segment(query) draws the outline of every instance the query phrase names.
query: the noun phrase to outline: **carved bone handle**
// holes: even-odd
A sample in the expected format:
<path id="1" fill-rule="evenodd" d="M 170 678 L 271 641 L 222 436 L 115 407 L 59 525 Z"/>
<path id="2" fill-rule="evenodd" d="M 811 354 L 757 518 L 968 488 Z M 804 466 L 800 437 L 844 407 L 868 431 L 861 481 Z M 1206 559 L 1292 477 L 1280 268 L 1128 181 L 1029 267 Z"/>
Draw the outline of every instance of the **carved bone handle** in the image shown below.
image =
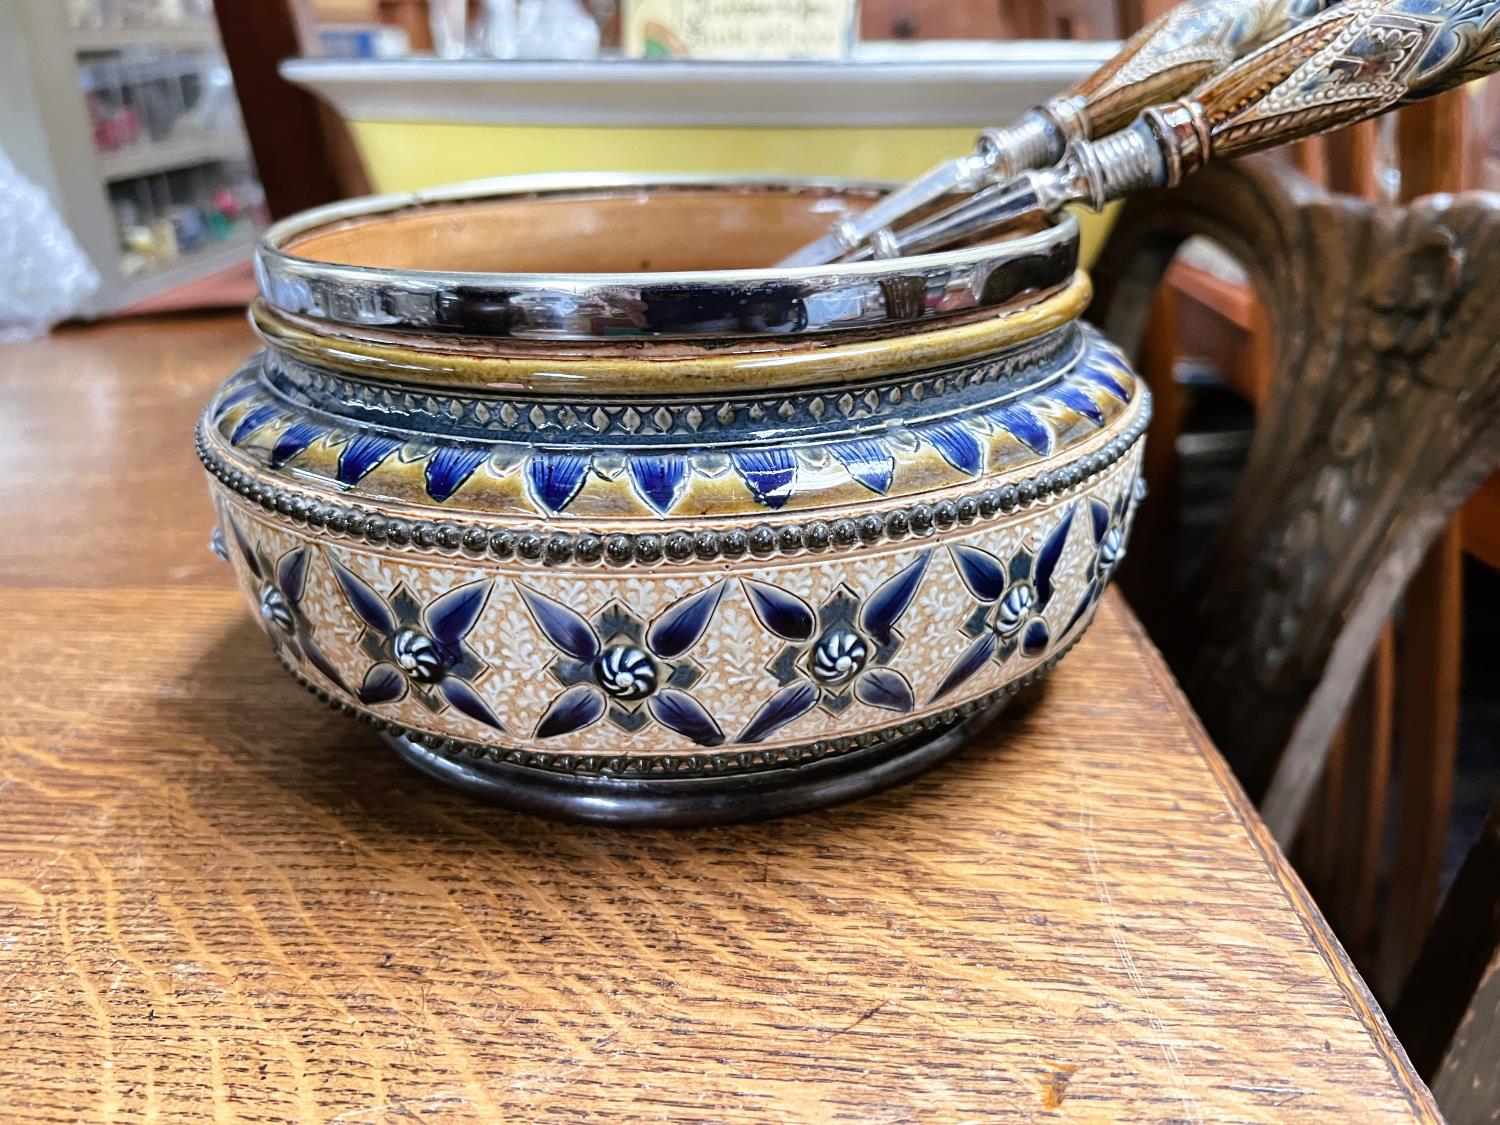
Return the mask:
<path id="1" fill-rule="evenodd" d="M 986 173 L 1000 180 L 1012 179 L 1028 169 L 1046 167 L 1058 161 L 1071 141 L 1105 135 L 1120 129 L 1145 108 L 1190 91 L 1247 52 L 1271 40 L 1324 9 L 1331 0 L 1184 0 L 1134 34 L 1107 63 L 1066 92 L 1023 114 L 1012 126 L 982 132 L 973 158 Z M 978 181 L 955 186 L 971 191 Z"/>
<path id="2" fill-rule="evenodd" d="M 1140 110 L 1195 88 L 1245 53 L 1273 39 L 1328 6 L 1328 0 L 1184 0 L 1135 33 L 1107 63 L 1059 97 L 1050 100 L 1038 109 L 1056 122 L 1066 136 L 1102 136 L 1125 126 Z"/>
<path id="3" fill-rule="evenodd" d="M 1169 185 L 1206 162 L 1279 145 L 1370 117 L 1401 104 L 1425 98 L 1490 72 L 1500 65 L 1500 0 L 1345 0 L 1240 60 L 1186 98 L 1145 111 L 1140 120 L 1155 132 L 1166 161 L 1165 180 Z"/>

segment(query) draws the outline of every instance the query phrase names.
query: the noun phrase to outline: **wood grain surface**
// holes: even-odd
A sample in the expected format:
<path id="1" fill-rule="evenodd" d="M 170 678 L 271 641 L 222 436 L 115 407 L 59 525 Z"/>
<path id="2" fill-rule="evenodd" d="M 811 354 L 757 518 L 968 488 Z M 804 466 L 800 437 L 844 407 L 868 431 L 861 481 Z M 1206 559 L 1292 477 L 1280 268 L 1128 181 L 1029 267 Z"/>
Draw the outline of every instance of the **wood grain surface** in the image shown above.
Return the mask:
<path id="1" fill-rule="evenodd" d="M 1257 821 L 1124 603 L 1109 597 L 1092 632 L 1035 697 L 939 770 L 896 792 L 815 815 L 723 830 L 625 831 L 555 825 L 475 804 L 424 779 L 289 682 L 205 544 L 211 516 L 189 445 L 190 420 L 207 391 L 253 343 L 238 319 L 150 320 L 67 332 L 53 340 L 0 350 L 3 412 L 0 591 L 0 1114 L 6 1121 L 395 1120 L 952 1121 L 996 1120 L 1217 1121 L 1436 1120 L 1435 1109 L 1363 986 Z"/>

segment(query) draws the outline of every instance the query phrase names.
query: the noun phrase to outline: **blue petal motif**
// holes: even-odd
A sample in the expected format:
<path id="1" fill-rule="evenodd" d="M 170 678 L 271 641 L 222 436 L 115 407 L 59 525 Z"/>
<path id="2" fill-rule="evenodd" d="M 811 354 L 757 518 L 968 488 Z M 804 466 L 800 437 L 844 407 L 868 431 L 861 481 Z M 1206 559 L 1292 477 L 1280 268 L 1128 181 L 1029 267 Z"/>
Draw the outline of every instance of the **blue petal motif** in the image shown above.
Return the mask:
<path id="1" fill-rule="evenodd" d="M 854 694 L 862 703 L 904 714 L 912 711 L 914 704 L 914 697 L 910 684 L 900 673 L 888 668 L 873 668 L 867 670 L 856 680 Z"/>
<path id="2" fill-rule="evenodd" d="M 307 421 L 298 421 L 284 431 L 277 440 L 268 460 L 268 468 L 278 469 L 309 446 L 313 441 L 327 433 L 327 427 Z"/>
<path id="3" fill-rule="evenodd" d="M 345 485 L 354 485 L 383 461 L 403 443 L 400 439 L 377 434 L 366 433 L 356 436 L 344 448 L 339 457 L 337 475 L 338 480 Z"/>
<path id="4" fill-rule="evenodd" d="M 1086 417 L 1096 425 L 1102 427 L 1106 421 L 1104 414 L 1098 403 L 1087 394 L 1081 387 L 1065 384 L 1050 392 L 1048 397 L 1053 401 L 1063 405 Z"/>
<path id="5" fill-rule="evenodd" d="M 491 584 L 490 580 L 479 580 L 456 588 L 435 599 L 425 610 L 425 619 L 431 633 L 438 641 L 451 646 L 457 645 L 471 630 L 483 608 L 490 592 Z"/>
<path id="6" fill-rule="evenodd" d="M 925 427 L 919 433 L 953 468 L 970 475 L 977 475 L 984 467 L 984 452 L 978 437 L 961 423 L 954 421 L 945 421 Z"/>
<path id="7" fill-rule="evenodd" d="M 817 701 L 819 693 L 811 683 L 799 680 L 781 689 L 764 704 L 743 730 L 738 741 L 745 743 L 754 743 L 762 741 L 809 711 Z"/>
<path id="8" fill-rule="evenodd" d="M 1052 595 L 1052 576 L 1064 548 L 1076 508 L 1070 508 L 1068 512 L 1049 533 L 1037 556 L 1032 579 L 1038 593 L 1038 609 L 1045 609 Z"/>
<path id="9" fill-rule="evenodd" d="M 394 665 L 387 663 L 379 663 L 369 669 L 357 694 L 358 698 L 362 703 L 373 705 L 392 702 L 401 698 L 405 694 L 407 687 L 405 678 Z"/>
<path id="10" fill-rule="evenodd" d="M 569 656 L 581 661 L 591 661 L 599 655 L 599 641 L 589 623 L 573 610 L 556 601 L 518 584 L 519 589 L 539 628 L 556 647 Z"/>
<path id="11" fill-rule="evenodd" d="M 977 600 L 987 603 L 997 601 L 1007 585 L 1006 569 L 995 556 L 981 549 L 965 545 L 952 545 L 950 549 L 961 578 Z"/>
<path id="12" fill-rule="evenodd" d="M 386 636 L 394 635 L 396 629 L 395 620 L 385 600 L 360 578 L 330 556 L 333 571 L 351 607 L 366 625 Z"/>
<path id="13" fill-rule="evenodd" d="M 438 689 L 450 705 L 467 716 L 498 730 L 505 730 L 504 726 L 470 684 L 456 676 L 446 676 L 438 683 Z"/>
<path id="14" fill-rule="evenodd" d="M 629 463 L 629 474 L 636 489 L 654 511 L 661 515 L 666 515 L 676 503 L 686 479 L 688 470 L 686 457 L 675 454 L 658 456 L 631 456 Z"/>
<path id="15" fill-rule="evenodd" d="M 591 684 L 579 684 L 569 689 L 556 698 L 538 723 L 535 733 L 536 738 L 550 738 L 580 730 L 599 720 L 605 714 L 606 704 L 601 692 Z"/>
<path id="16" fill-rule="evenodd" d="M 559 513 L 569 505 L 581 489 L 587 474 L 589 463 L 587 458 L 579 455 L 536 451 L 527 462 L 526 471 L 528 482 L 537 501 L 550 512 Z"/>
<path id="17" fill-rule="evenodd" d="M 266 425 L 281 413 L 281 407 L 275 404 L 263 404 L 253 408 L 241 417 L 230 437 L 230 445 L 237 445 L 252 433 Z"/>
<path id="18" fill-rule="evenodd" d="M 226 517 L 240 553 L 253 576 L 263 581 L 264 577 L 257 555 L 252 549 L 238 523 L 231 517 Z"/>
<path id="19" fill-rule="evenodd" d="M 452 496 L 473 474 L 488 456 L 488 450 L 482 447 L 459 445 L 450 445 L 437 448 L 427 461 L 425 469 L 425 482 L 428 493 L 437 502 L 442 503 Z"/>
<path id="20" fill-rule="evenodd" d="M 1027 626 L 1022 643 L 1022 653 L 1028 657 L 1035 657 L 1044 652 L 1050 641 L 1050 633 L 1045 620 L 1041 618 L 1034 618 Z"/>
<path id="21" fill-rule="evenodd" d="M 1089 584 L 1078 604 L 1063 630 L 1062 635 L 1067 635 L 1082 618 L 1097 596 L 1099 589 L 1098 579 L 1093 579 Z"/>
<path id="22" fill-rule="evenodd" d="M 852 478 L 876 494 L 885 495 L 891 486 L 894 468 L 894 456 L 888 447 L 879 439 L 868 438 L 830 444 L 828 453 L 843 465 Z"/>
<path id="23" fill-rule="evenodd" d="M 723 743 L 724 735 L 718 724 L 696 699 L 684 692 L 664 687 L 649 699 L 647 705 L 653 717 L 661 724 L 703 746 L 717 746 Z"/>
<path id="24" fill-rule="evenodd" d="M 1008 404 L 989 411 L 988 417 L 1038 455 L 1047 455 L 1052 449 L 1052 437 L 1050 429 L 1027 407 L 1017 404 Z"/>
<path id="25" fill-rule="evenodd" d="M 696 644 L 707 628 L 728 583 L 722 580 L 710 588 L 682 598 L 675 602 L 658 616 L 647 632 L 647 644 L 654 654 L 663 659 L 670 660 L 682 655 Z"/>
<path id="26" fill-rule="evenodd" d="M 341 676 L 326 656 L 311 638 L 305 637 L 300 640 L 300 647 L 306 660 L 341 690 L 347 693 L 348 689 Z"/>
<path id="27" fill-rule="evenodd" d="M 254 379 L 250 379 L 221 398 L 213 408 L 212 421 L 217 422 L 233 407 L 259 392 L 260 386 Z"/>
<path id="28" fill-rule="evenodd" d="M 781 448 L 731 452 L 731 462 L 752 493 L 756 501 L 772 509 L 779 509 L 789 500 L 795 476 L 795 459 L 790 451 Z"/>
<path id="29" fill-rule="evenodd" d="M 986 631 L 971 644 L 948 671 L 928 702 L 934 702 L 955 689 L 974 675 L 994 656 L 996 645 L 996 638 L 993 632 Z"/>
<path id="30" fill-rule="evenodd" d="M 804 641 L 812 636 L 816 621 L 813 610 L 799 597 L 774 586 L 749 579 L 741 579 L 750 603 L 757 617 L 768 630 L 787 641 Z"/>
<path id="31" fill-rule="evenodd" d="M 308 560 L 308 548 L 304 546 L 287 553 L 278 561 L 276 571 L 276 584 L 287 600 L 294 604 L 299 603 L 303 594 Z"/>
<path id="32" fill-rule="evenodd" d="M 1096 499 L 1091 498 L 1089 502 L 1093 536 L 1096 545 L 1101 543 L 1108 529 L 1111 517 L 1110 509 L 1101 502 Z"/>
<path id="33" fill-rule="evenodd" d="M 1129 401 L 1129 394 L 1124 385 L 1115 377 L 1114 373 L 1103 367 L 1095 364 L 1089 364 L 1083 368 L 1081 373 L 1083 377 L 1099 386 L 1124 403 Z"/>
<path id="34" fill-rule="evenodd" d="M 862 628 L 878 643 L 883 644 L 891 641 L 891 631 L 910 606 L 919 588 L 931 556 L 931 549 L 924 551 L 913 561 L 875 590 L 861 611 L 860 622 Z"/>

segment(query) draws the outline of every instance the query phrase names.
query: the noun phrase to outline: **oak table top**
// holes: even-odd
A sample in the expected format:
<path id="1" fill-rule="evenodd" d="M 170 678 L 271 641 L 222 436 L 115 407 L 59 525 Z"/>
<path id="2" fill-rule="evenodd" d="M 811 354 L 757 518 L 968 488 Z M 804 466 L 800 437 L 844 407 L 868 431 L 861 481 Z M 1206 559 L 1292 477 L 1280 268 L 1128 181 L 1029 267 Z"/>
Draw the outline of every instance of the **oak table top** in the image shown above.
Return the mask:
<path id="1" fill-rule="evenodd" d="M 994 1120 L 1382 1121 L 1438 1118 L 1434 1106 L 1360 980 L 1266 834 L 1127 607 L 1111 595 L 1089 634 L 1029 705 L 1014 709 L 956 758 L 907 787 L 845 807 L 765 824 L 695 831 L 621 830 L 556 825 L 476 804 L 421 777 L 283 674 L 207 544 L 211 509 L 190 445 L 190 423 L 211 388 L 254 344 L 239 317 L 127 321 L 0 348 L 0 686 L 0 1101 L 6 1121 L 385 1120 L 963 1121 Z"/>

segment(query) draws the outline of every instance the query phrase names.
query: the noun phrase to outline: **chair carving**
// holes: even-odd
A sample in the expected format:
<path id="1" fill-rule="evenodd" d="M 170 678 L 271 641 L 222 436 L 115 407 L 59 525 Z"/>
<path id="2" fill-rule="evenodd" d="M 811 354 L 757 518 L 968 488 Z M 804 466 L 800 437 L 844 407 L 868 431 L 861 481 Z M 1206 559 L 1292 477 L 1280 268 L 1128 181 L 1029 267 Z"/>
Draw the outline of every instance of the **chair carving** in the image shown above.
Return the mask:
<path id="1" fill-rule="evenodd" d="M 1214 546 L 1191 620 L 1194 666 L 1184 685 L 1213 737 L 1235 766 L 1279 841 L 1289 842 L 1318 779 L 1330 744 L 1377 640 L 1429 545 L 1500 458 L 1500 222 L 1500 194 L 1428 196 L 1403 207 L 1330 194 L 1269 157 L 1212 167 L 1176 189 L 1143 195 L 1127 203 L 1096 269 L 1093 319 L 1128 350 L 1137 350 L 1152 296 L 1180 242 L 1196 234 L 1211 238 L 1244 264 L 1267 311 L 1275 372 L 1229 514 Z"/>

